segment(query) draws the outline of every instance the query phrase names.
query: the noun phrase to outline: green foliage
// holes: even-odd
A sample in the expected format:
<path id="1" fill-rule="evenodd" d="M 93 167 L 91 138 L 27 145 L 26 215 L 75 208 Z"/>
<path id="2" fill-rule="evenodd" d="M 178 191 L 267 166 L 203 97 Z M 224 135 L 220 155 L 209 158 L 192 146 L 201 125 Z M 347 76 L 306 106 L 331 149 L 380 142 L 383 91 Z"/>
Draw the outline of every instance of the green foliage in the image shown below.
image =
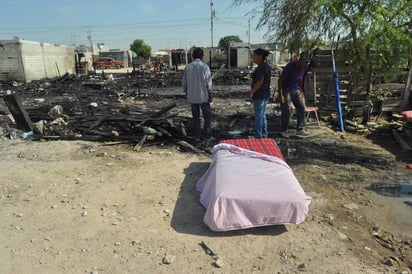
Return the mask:
<path id="1" fill-rule="evenodd" d="M 344 56 L 354 69 L 353 74 L 358 79 L 352 79 L 356 82 L 361 81 L 371 82 L 375 77 L 384 78 L 389 73 L 411 64 L 412 60 L 412 4 L 411 0 L 308 0 L 304 1 L 298 0 L 232 0 L 235 5 L 254 2 L 261 5 L 261 8 L 256 8 L 254 12 L 260 10 L 260 19 L 256 28 L 267 27 L 266 37 L 272 41 L 283 42 L 291 52 L 296 52 L 302 48 L 312 47 L 317 43 L 307 43 L 307 41 L 336 41 L 339 36 L 345 47 Z"/>
<path id="2" fill-rule="evenodd" d="M 345 105 L 343 109 L 343 115 L 345 119 L 353 121 L 356 121 L 356 117 L 354 113 L 353 109 L 346 105 Z"/>
<path id="3" fill-rule="evenodd" d="M 349 30 L 346 34 L 346 46 L 347 52 L 346 56 L 351 59 L 352 64 L 355 69 L 354 73 L 358 76 L 359 81 L 363 80 L 370 83 L 377 76 L 384 79 L 391 74 L 399 70 L 412 60 L 411 51 L 412 47 L 411 26 L 410 12 L 412 7 L 410 0 L 399 0 L 395 1 L 381 0 L 375 0 L 373 1 L 346 1 L 343 6 L 336 5 L 334 11 L 341 21 Z"/>
<path id="4" fill-rule="evenodd" d="M 383 102 L 387 99 L 386 98 L 392 95 L 392 90 L 388 89 L 384 89 L 380 90 L 377 90 L 370 94 L 377 99 L 375 100 L 379 102 Z"/>
<path id="5" fill-rule="evenodd" d="M 223 37 L 219 40 L 218 47 L 223 48 L 228 48 L 230 43 L 235 43 L 235 42 L 239 43 L 243 42 L 240 38 L 239 36 L 231 35 Z"/>
<path id="6" fill-rule="evenodd" d="M 134 51 L 139 56 L 146 58 L 146 59 L 150 57 L 151 53 L 151 48 L 149 45 L 145 44 L 143 40 L 139 39 L 137 39 L 133 41 L 133 42 L 130 46 L 130 50 Z"/>

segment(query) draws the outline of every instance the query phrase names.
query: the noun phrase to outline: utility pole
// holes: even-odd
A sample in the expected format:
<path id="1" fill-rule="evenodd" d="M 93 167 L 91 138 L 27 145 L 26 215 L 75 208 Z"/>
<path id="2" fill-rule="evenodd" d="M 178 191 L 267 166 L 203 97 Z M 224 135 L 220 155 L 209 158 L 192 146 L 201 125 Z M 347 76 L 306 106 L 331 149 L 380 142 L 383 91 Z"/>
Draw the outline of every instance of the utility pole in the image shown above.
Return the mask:
<path id="1" fill-rule="evenodd" d="M 251 43 L 250 38 L 250 19 L 248 19 L 248 42 L 250 46 L 250 41 Z"/>
<path id="2" fill-rule="evenodd" d="M 213 18 L 214 18 L 216 13 L 215 12 L 214 8 L 213 7 L 213 0 L 210 1 L 211 9 L 211 48 L 209 52 L 209 59 L 210 67 L 212 67 L 212 57 L 213 41 Z"/>
<path id="3" fill-rule="evenodd" d="M 215 15 L 215 11 L 213 7 L 213 0 L 211 0 L 211 46 L 213 49 L 213 35 L 214 37 L 213 32 L 213 19 Z"/>
<path id="4" fill-rule="evenodd" d="M 92 39 L 91 29 L 89 26 L 88 34 L 87 38 L 88 38 L 90 43 L 92 55 L 92 61 L 93 69 L 95 70 L 94 54 L 94 49 Z"/>

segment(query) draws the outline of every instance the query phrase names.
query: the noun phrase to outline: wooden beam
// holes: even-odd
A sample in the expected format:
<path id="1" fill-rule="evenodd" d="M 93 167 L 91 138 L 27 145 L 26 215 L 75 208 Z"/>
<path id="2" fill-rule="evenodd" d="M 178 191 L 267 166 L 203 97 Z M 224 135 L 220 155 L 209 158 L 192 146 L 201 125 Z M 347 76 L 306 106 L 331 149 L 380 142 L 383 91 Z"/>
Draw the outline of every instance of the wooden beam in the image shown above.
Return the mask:
<path id="1" fill-rule="evenodd" d="M 33 130 L 33 125 L 31 120 L 28 114 L 24 108 L 23 107 L 19 99 L 16 95 L 17 94 L 7 94 L 4 98 L 4 100 L 6 104 L 17 124 L 17 127 L 22 130 L 28 132 Z"/>
<path id="2" fill-rule="evenodd" d="M 146 141 L 147 139 L 147 135 L 145 134 L 136 145 L 133 149 L 135 151 L 139 151 L 143 145 Z"/>

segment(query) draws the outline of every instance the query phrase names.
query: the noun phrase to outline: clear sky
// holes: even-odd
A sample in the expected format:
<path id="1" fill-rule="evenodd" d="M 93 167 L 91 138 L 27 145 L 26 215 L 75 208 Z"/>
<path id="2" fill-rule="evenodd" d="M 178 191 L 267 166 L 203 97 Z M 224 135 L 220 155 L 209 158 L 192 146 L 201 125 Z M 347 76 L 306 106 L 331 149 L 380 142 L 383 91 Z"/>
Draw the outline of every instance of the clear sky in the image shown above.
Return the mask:
<path id="1" fill-rule="evenodd" d="M 16 36 L 21 39 L 51 43 L 73 45 L 90 45 L 89 30 L 93 44 L 102 43 L 112 48 L 128 49 L 131 43 L 136 39 L 142 39 L 147 44 L 152 47 L 152 51 L 171 48 L 189 48 L 194 45 L 204 47 L 212 46 L 211 25 L 211 0 L 179 0 L 175 1 L 167 0 L 82 0 L 0 0 L 0 40 L 9 40 Z M 216 12 L 214 19 L 213 36 L 213 45 L 216 46 L 221 38 L 228 35 L 237 35 L 246 43 L 249 39 L 248 32 L 250 19 L 250 40 L 251 44 L 266 42 L 263 37 L 265 29 L 256 30 L 257 21 L 260 14 L 253 9 L 259 9 L 258 3 L 233 6 L 231 0 L 213 0 L 213 7 Z"/>

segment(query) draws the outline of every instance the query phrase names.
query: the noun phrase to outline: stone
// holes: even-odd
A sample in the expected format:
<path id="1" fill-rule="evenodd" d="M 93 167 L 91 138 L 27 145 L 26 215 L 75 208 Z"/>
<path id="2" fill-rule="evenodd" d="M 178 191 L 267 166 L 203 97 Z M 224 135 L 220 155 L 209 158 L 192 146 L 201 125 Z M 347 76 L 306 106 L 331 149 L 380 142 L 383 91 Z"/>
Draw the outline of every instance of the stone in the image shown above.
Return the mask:
<path id="1" fill-rule="evenodd" d="M 214 266 L 218 268 L 222 268 L 224 265 L 223 259 L 219 258 L 217 258 L 214 263 Z"/>
<path id="2" fill-rule="evenodd" d="M 347 240 L 350 238 L 348 236 L 338 231 L 337 231 L 339 236 L 341 240 Z"/>
<path id="3" fill-rule="evenodd" d="M 172 255 L 168 255 L 166 256 L 162 259 L 162 263 L 165 264 L 170 264 L 174 262 L 176 258 L 176 256 Z"/>
<path id="4" fill-rule="evenodd" d="M 304 263 L 300 264 L 298 266 L 299 271 L 300 270 L 304 270 L 306 268 L 306 264 Z"/>
<path id="5" fill-rule="evenodd" d="M 359 206 L 353 203 L 349 203 L 351 204 L 346 204 L 342 206 L 344 207 L 351 210 L 355 210 L 359 209 Z"/>
<path id="6" fill-rule="evenodd" d="M 393 266 L 394 264 L 394 260 L 391 258 L 387 258 L 383 260 L 383 264 L 387 265 L 388 266 Z"/>
<path id="7" fill-rule="evenodd" d="M 107 152 L 101 152 L 97 153 L 96 157 L 106 157 L 107 156 Z"/>

